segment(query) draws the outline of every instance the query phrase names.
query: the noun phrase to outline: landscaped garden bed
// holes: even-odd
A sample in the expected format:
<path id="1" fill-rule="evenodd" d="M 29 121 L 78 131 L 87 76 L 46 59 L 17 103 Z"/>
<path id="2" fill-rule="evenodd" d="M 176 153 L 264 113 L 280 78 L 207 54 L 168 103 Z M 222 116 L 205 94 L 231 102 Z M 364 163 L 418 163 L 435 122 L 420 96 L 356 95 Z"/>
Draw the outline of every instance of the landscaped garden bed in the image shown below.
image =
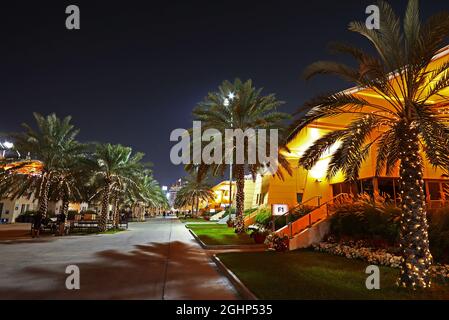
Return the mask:
<path id="1" fill-rule="evenodd" d="M 251 245 L 255 244 L 255 242 L 248 233 L 239 234 L 235 233 L 235 229 L 224 224 L 208 223 L 210 224 L 189 224 L 185 226 L 193 231 L 202 242 L 206 245 Z"/>
<path id="2" fill-rule="evenodd" d="M 364 284 L 368 275 L 364 272 L 369 263 L 359 260 L 355 260 L 310 250 L 302 250 L 283 253 L 267 252 L 233 253 L 224 253 L 217 256 L 259 299 L 449 299 L 449 285 L 445 285 L 435 282 L 430 290 L 422 291 L 409 291 L 396 287 L 396 281 L 400 270 L 380 265 L 380 290 L 368 290 Z"/>

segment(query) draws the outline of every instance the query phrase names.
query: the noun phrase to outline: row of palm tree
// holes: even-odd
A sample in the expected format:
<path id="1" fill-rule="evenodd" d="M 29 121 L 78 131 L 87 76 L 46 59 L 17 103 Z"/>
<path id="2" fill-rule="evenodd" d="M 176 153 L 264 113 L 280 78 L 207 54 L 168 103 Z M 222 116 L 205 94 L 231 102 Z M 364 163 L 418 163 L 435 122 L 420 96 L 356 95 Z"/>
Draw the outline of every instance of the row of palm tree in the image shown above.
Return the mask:
<path id="1" fill-rule="evenodd" d="M 24 196 L 37 198 L 39 212 L 44 218 L 47 214 L 49 201 L 62 201 L 62 211 L 67 214 L 70 202 L 101 202 L 101 210 L 99 227 L 102 232 L 106 230 L 110 204 L 112 203 L 114 222 L 118 223 L 120 206 L 128 206 L 141 205 L 154 208 L 167 206 L 167 200 L 158 184 L 154 179 L 148 165 L 142 162 L 144 154 L 133 152 L 132 148 L 116 144 L 83 144 L 76 140 L 79 131 L 71 123 L 71 116 L 60 119 L 54 114 L 45 116 L 35 113 L 36 129 L 26 124 L 23 132 L 13 133 L 8 136 L 13 139 L 15 148 L 26 158 L 2 159 L 2 165 L 0 171 L 0 198 L 15 198 Z M 35 166 L 38 170 L 24 174 L 22 170 L 28 166 Z"/>
<path id="2" fill-rule="evenodd" d="M 285 145 L 301 130 L 318 119 L 347 115 L 354 117 L 346 129 L 333 131 L 317 141 L 302 156 L 298 163 L 306 169 L 311 169 L 325 152 L 338 141 L 342 142 L 332 157 L 327 174 L 329 179 L 342 171 L 348 181 L 357 179 L 361 165 L 374 148 L 377 152 L 377 174 L 390 175 L 395 167 L 400 166 L 402 202 L 401 245 L 403 260 L 398 285 L 409 288 L 425 288 L 430 286 L 430 267 L 432 259 L 429 249 L 423 175 L 423 156 L 435 167 L 449 171 L 449 136 L 448 117 L 439 115 L 436 108 L 449 105 L 448 97 L 443 93 L 449 86 L 449 62 L 444 63 L 436 69 L 429 68 L 433 59 L 444 45 L 449 35 L 449 13 L 438 13 L 423 24 L 420 19 L 418 0 L 409 0 L 402 24 L 388 3 L 384 1 L 378 1 L 381 28 L 377 30 L 368 28 L 364 22 L 354 22 L 349 25 L 349 29 L 367 38 L 374 48 L 369 52 L 348 44 L 333 44 L 334 51 L 351 55 L 357 67 L 331 61 L 318 61 L 306 69 L 306 78 L 321 74 L 334 74 L 362 88 L 368 89 L 383 99 L 385 103 L 377 104 L 361 98 L 355 91 L 319 96 L 306 103 L 297 112 L 298 116 L 286 131 L 285 122 L 290 116 L 276 110 L 282 103 L 272 94 L 264 96 L 252 84 L 251 80 L 244 82 L 237 80 L 233 83 L 226 81 L 215 92 L 211 92 L 193 111 L 193 118 L 202 122 L 202 130 L 213 129 L 219 130 L 223 137 L 226 129 L 276 129 L 285 134 Z M 236 232 L 243 232 L 244 175 L 249 172 L 253 177 L 267 167 L 267 163 L 248 164 L 248 145 L 246 144 L 244 164 L 236 164 L 231 167 L 237 184 L 236 207 Z M 225 160 L 219 164 L 209 164 L 201 163 L 194 166 L 186 166 L 188 170 L 196 169 L 199 176 L 208 174 L 224 176 L 225 172 Z M 291 172 L 287 162 L 280 152 L 278 160 L 280 169 L 275 173 L 282 176 L 282 171 Z M 235 159 L 235 149 L 222 151 L 223 158 L 231 156 Z M 437 105 L 431 101 L 436 96 L 443 101 Z"/>
<path id="3" fill-rule="evenodd" d="M 191 205 L 191 210 L 192 214 L 199 215 L 199 206 L 201 201 L 206 202 L 214 200 L 214 194 L 212 190 L 212 184 L 206 176 L 193 173 L 186 178 L 185 178 L 182 186 L 176 194 L 174 206 L 177 208 L 185 208 Z"/>

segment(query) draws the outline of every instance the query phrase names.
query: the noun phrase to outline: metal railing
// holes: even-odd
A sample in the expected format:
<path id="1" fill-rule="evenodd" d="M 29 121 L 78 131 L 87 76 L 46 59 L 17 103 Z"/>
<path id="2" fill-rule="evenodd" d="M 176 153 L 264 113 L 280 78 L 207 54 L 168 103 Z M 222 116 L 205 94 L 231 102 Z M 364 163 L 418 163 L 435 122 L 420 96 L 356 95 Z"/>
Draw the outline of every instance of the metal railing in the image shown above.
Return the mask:
<path id="1" fill-rule="evenodd" d="M 329 207 L 337 201 L 344 201 L 352 197 L 346 193 L 342 193 L 329 200 L 319 206 L 304 216 L 293 222 L 288 224 L 275 232 L 282 237 L 287 235 L 290 239 L 297 234 L 308 228 L 312 227 L 316 223 L 322 221 L 328 218 L 330 214 Z"/>
<path id="2" fill-rule="evenodd" d="M 291 208 L 285 213 L 282 215 L 274 217 L 273 221 L 272 222 L 272 227 L 273 231 L 279 230 L 289 223 L 293 222 L 289 220 L 291 215 L 298 212 L 301 208 L 305 208 L 309 203 L 316 199 L 317 201 L 317 205 L 315 206 L 310 206 L 314 208 L 315 209 L 321 206 L 321 201 L 322 197 L 323 196 L 319 195 L 310 198 Z"/>

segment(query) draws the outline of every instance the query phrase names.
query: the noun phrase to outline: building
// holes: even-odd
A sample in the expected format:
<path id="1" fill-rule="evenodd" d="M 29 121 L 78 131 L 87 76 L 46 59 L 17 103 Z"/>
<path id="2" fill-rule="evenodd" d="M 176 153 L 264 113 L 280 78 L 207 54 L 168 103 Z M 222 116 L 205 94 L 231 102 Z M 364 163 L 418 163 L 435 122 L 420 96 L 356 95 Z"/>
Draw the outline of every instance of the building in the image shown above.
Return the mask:
<path id="1" fill-rule="evenodd" d="M 398 167 L 390 177 L 385 175 L 375 176 L 375 166 L 376 151 L 373 147 L 369 156 L 361 168 L 359 182 L 351 184 L 346 183 L 343 175 L 339 174 L 330 181 L 325 179 L 328 164 L 336 146 L 332 147 L 310 171 L 298 167 L 298 161 L 305 150 L 321 137 L 330 131 L 344 129 L 346 124 L 350 123 L 352 119 L 348 115 L 344 115 L 316 121 L 300 132 L 296 136 L 287 146 L 291 152 L 286 155 L 293 169 L 292 177 L 285 173 L 284 181 L 272 175 L 258 176 L 253 195 L 256 199 L 255 203 L 268 205 L 277 204 L 287 204 L 291 207 L 310 201 L 314 204 L 323 203 L 342 193 L 350 193 L 385 194 L 396 202 L 398 198 L 398 182 L 399 176 Z M 449 201 L 449 176 L 441 170 L 433 168 L 427 161 L 424 168 L 425 191 L 428 204 L 432 207 L 444 206 Z M 388 107 L 383 98 L 368 89 L 353 88 L 346 90 L 368 101 Z M 435 68 L 444 63 L 449 63 L 449 45 L 435 57 L 431 67 Z M 442 102 L 443 97 L 435 97 L 433 100 L 436 105 Z M 449 113 L 449 109 L 443 107 L 438 111 L 443 114 Z"/>
<path id="2" fill-rule="evenodd" d="M 252 194 L 254 206 L 261 205 L 286 204 L 290 208 L 305 204 L 317 207 L 311 214 L 294 222 L 291 226 L 286 226 L 277 232 L 282 235 L 289 235 L 291 248 L 297 248 L 310 245 L 314 241 L 319 241 L 320 236 L 326 231 L 320 229 L 324 224 L 314 230 L 310 227 L 319 221 L 326 220 L 327 212 L 327 204 L 346 194 L 356 194 L 365 193 L 371 195 L 386 195 L 396 203 L 399 204 L 399 167 L 390 175 L 376 175 L 375 169 L 376 149 L 371 147 L 370 153 L 360 168 L 359 180 L 354 183 L 345 182 L 345 177 L 340 173 L 328 182 L 325 177 L 328 165 L 337 145 L 332 146 L 311 170 L 306 170 L 298 166 L 298 161 L 305 150 L 321 137 L 331 131 L 345 129 L 347 124 L 353 120 L 353 115 L 348 114 L 317 120 L 298 133 L 288 145 L 289 153 L 285 154 L 294 170 L 292 175 L 285 174 L 284 181 L 273 175 L 258 176 Z M 449 205 L 449 176 L 440 169 L 433 168 L 425 159 L 424 166 L 424 175 L 426 200 L 429 208 L 436 208 Z M 389 104 L 375 92 L 369 89 L 356 87 L 346 91 L 370 102 L 388 108 Z M 435 57 L 430 67 L 433 70 L 443 63 L 449 63 L 449 47 L 446 47 Z M 442 106 L 448 101 L 445 97 L 449 96 L 449 88 L 446 93 L 441 96 L 431 97 L 436 106 L 442 105 L 438 112 L 442 114 L 449 114 L 449 108 Z M 377 138 L 372 136 L 371 140 Z"/>

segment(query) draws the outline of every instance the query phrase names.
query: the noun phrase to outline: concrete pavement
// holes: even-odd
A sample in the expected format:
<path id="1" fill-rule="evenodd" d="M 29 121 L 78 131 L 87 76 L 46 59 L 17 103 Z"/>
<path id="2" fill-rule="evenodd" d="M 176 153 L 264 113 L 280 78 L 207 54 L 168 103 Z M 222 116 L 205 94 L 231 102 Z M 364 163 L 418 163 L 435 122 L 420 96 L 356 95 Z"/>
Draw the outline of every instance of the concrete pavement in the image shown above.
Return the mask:
<path id="1" fill-rule="evenodd" d="M 131 223 L 128 231 L 110 235 L 55 237 L 13 242 L 9 244 L 0 244 L 0 299 L 238 299 L 237 293 L 227 279 L 219 273 L 207 254 L 196 242 L 182 223 L 174 218 L 156 218 L 144 223 Z M 68 265 L 76 265 L 80 268 L 81 290 L 67 290 L 65 286 L 66 277 L 65 270 Z"/>

